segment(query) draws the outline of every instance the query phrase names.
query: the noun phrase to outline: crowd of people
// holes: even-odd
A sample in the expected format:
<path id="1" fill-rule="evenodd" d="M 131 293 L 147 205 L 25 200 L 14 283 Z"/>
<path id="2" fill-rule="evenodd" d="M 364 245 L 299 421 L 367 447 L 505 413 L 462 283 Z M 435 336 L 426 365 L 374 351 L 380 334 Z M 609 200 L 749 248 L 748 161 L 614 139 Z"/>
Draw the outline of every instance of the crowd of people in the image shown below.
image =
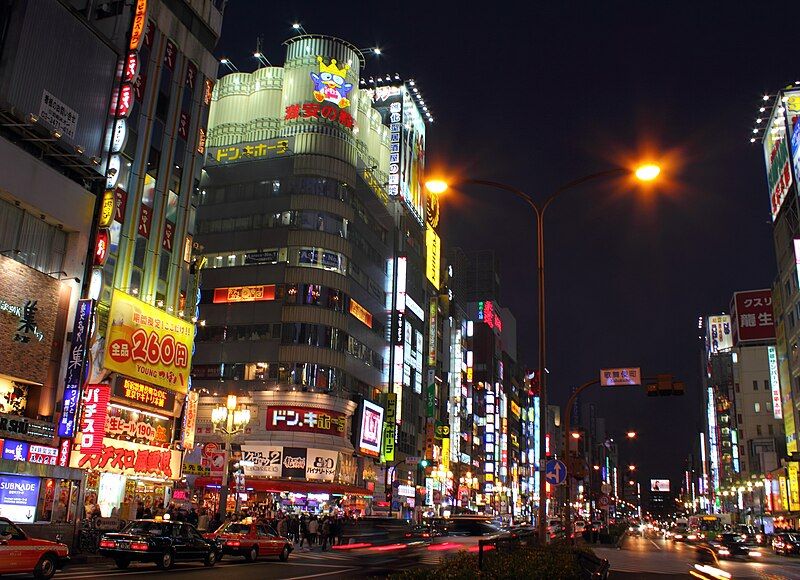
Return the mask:
<path id="1" fill-rule="evenodd" d="M 288 538 L 303 551 L 309 551 L 319 546 L 323 551 L 333 546 L 342 544 L 345 528 L 356 521 L 355 517 L 344 515 L 337 515 L 291 514 L 281 512 L 275 513 L 251 513 L 246 517 L 252 517 L 255 523 L 266 525 L 274 534 Z M 245 516 L 229 515 L 230 522 Z M 209 531 L 216 529 L 209 526 Z"/>

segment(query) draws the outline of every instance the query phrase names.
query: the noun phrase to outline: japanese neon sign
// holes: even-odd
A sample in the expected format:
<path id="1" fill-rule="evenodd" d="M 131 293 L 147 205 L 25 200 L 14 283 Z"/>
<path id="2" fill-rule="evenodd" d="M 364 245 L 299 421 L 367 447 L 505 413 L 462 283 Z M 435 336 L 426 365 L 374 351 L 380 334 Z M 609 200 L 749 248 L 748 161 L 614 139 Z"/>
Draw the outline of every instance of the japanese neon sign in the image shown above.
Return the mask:
<path id="1" fill-rule="evenodd" d="M 293 431 L 308 432 L 346 436 L 346 416 L 342 413 L 324 409 L 283 405 L 268 407 L 267 411 L 265 429 L 269 431 Z"/>

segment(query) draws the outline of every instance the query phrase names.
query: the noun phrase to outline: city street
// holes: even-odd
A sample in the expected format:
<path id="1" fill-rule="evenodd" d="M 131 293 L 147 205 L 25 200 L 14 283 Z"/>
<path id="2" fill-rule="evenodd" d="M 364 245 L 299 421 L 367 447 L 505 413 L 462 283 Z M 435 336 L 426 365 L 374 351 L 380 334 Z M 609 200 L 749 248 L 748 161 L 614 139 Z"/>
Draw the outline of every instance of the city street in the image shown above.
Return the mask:
<path id="1" fill-rule="evenodd" d="M 648 578 L 655 575 L 678 578 L 690 578 L 689 571 L 696 563 L 694 546 L 684 543 L 637 537 L 627 537 L 620 550 L 613 548 L 593 548 L 597 556 L 610 560 L 612 578 Z M 722 561 L 719 567 L 731 574 L 734 579 L 749 578 L 794 579 L 800 577 L 800 559 L 773 555 L 772 550 L 767 550 L 762 562 Z"/>
<path id="2" fill-rule="evenodd" d="M 288 562 L 281 562 L 274 559 L 262 559 L 254 563 L 248 563 L 240 558 L 228 557 L 212 568 L 206 568 L 200 563 L 178 563 L 171 571 L 163 571 L 148 563 L 133 563 L 128 570 L 118 570 L 110 560 L 102 559 L 94 560 L 89 563 L 71 565 L 56 574 L 57 580 L 152 575 L 156 574 L 176 579 L 191 578 L 196 580 L 216 578 L 235 575 L 237 580 L 260 579 L 305 579 L 318 578 L 331 579 L 361 577 L 368 575 L 380 575 L 394 569 L 393 559 L 377 557 L 372 560 L 373 568 L 365 569 L 357 556 L 347 553 L 315 550 L 311 552 L 294 552 Z M 439 552 L 433 552 L 424 555 L 419 565 L 434 564 L 439 561 Z"/>

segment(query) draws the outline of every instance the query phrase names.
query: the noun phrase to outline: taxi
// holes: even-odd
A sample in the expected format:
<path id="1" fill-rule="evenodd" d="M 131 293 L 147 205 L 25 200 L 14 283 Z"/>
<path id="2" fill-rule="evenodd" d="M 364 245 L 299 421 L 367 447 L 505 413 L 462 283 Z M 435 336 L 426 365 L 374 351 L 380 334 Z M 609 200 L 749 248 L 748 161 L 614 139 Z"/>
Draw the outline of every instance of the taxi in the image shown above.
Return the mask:
<path id="1" fill-rule="evenodd" d="M 241 522 L 228 522 L 214 532 L 204 535 L 207 539 L 212 541 L 216 544 L 220 559 L 225 555 L 243 556 L 248 562 L 252 562 L 263 556 L 276 556 L 282 561 L 287 561 L 294 546 L 289 539 L 275 534 L 266 525 L 254 523 L 248 518 Z"/>
<path id="2" fill-rule="evenodd" d="M 0 517 L 0 574 L 23 573 L 32 573 L 36 579 L 46 580 L 51 578 L 57 571 L 69 562 L 69 550 L 66 544 L 31 537 L 7 518 Z"/>

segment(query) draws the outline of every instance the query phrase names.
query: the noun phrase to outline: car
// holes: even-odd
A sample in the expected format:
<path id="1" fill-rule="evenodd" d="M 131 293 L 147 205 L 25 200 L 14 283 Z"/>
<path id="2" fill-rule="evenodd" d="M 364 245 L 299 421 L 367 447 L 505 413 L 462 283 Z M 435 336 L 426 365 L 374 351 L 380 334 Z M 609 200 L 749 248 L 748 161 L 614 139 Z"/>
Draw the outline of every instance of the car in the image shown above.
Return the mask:
<path id="1" fill-rule="evenodd" d="M 735 533 L 739 533 L 748 543 L 760 545 L 764 546 L 767 545 L 767 535 L 763 533 L 757 528 L 751 525 L 739 524 L 733 530 Z"/>
<path id="2" fill-rule="evenodd" d="M 288 538 L 282 537 L 272 532 L 266 525 L 249 522 L 228 522 L 212 533 L 204 534 L 205 538 L 215 543 L 219 561 L 225 555 L 242 556 L 249 562 L 254 562 L 261 556 L 276 556 L 282 561 L 287 561 L 293 549 L 293 544 Z"/>
<path id="3" fill-rule="evenodd" d="M 440 534 L 433 539 L 433 544 L 445 544 L 456 549 L 469 549 L 478 546 L 479 540 L 488 540 L 513 537 L 510 531 L 504 530 L 490 518 L 465 518 L 455 517 L 450 519 L 444 519 L 439 525 Z"/>
<path id="4" fill-rule="evenodd" d="M 433 522 L 429 521 L 421 525 L 416 525 L 408 520 L 383 517 L 366 517 L 354 522 L 348 521 L 343 529 L 342 543 L 332 546 L 332 550 L 344 553 L 359 568 L 359 576 L 385 576 L 391 572 L 408 568 L 418 567 L 429 554 L 427 548 L 431 547 L 432 537 L 441 532 L 433 528 Z"/>
<path id="5" fill-rule="evenodd" d="M 204 538 L 192 524 L 161 519 L 132 520 L 121 532 L 104 534 L 99 543 L 99 554 L 114 560 L 118 569 L 127 569 L 132 562 L 154 562 L 160 569 L 171 569 L 177 561 L 201 561 L 209 568 L 216 563 L 218 555 L 216 544 Z"/>
<path id="6" fill-rule="evenodd" d="M 761 550 L 745 541 L 739 533 L 731 532 L 727 532 L 718 535 L 715 539 L 708 544 L 720 559 L 730 559 L 739 558 L 750 559 L 754 558 L 757 559 L 762 556 Z"/>
<path id="7" fill-rule="evenodd" d="M 584 533 L 588 529 L 587 526 L 587 522 L 583 521 L 578 520 L 580 521 L 575 521 L 573 526 L 573 530 L 576 535 Z"/>
<path id="8" fill-rule="evenodd" d="M 688 532 L 686 528 L 682 527 L 673 527 L 670 531 L 670 537 L 673 541 L 678 542 L 685 542 L 687 539 Z"/>
<path id="9" fill-rule="evenodd" d="M 61 543 L 32 537 L 7 518 L 0 517 L 0 552 L 4 557 L 0 558 L 0 574 L 31 573 L 39 580 L 46 580 L 52 577 L 58 569 L 63 568 L 70 561 L 68 545 Z"/>
<path id="10" fill-rule="evenodd" d="M 779 532 L 774 534 L 772 541 L 772 545 L 773 551 L 777 554 L 791 555 L 792 554 L 800 554 L 800 534 L 798 534 L 787 532 Z"/>

